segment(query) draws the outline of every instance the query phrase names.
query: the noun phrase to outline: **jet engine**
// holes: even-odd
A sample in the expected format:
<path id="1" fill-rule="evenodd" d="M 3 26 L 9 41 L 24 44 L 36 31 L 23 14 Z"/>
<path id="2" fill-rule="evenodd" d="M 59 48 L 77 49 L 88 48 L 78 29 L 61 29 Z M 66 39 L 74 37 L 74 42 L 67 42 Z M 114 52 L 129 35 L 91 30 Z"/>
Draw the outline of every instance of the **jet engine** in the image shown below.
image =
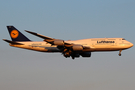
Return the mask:
<path id="1" fill-rule="evenodd" d="M 79 45 L 73 45 L 72 47 L 73 51 L 82 51 L 83 50 L 83 46 Z"/>
<path id="2" fill-rule="evenodd" d="M 64 46 L 64 41 L 62 40 L 54 40 L 53 44 L 56 45 L 60 46 Z"/>
<path id="3" fill-rule="evenodd" d="M 85 52 L 83 53 L 79 54 L 83 57 L 91 57 L 91 52 Z"/>
<path id="4" fill-rule="evenodd" d="M 70 56 L 78 58 L 76 57 L 78 57 L 79 59 L 80 55 L 81 54 L 75 53 L 74 53 Z"/>

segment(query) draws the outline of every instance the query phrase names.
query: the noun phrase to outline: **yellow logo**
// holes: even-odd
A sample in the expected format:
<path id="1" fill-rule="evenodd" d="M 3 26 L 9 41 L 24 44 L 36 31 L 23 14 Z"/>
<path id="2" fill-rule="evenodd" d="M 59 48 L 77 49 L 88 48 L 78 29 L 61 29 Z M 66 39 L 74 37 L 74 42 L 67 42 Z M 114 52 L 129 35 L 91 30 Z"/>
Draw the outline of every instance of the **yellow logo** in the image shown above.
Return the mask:
<path id="1" fill-rule="evenodd" d="M 20 33 L 16 30 L 12 30 L 10 34 L 12 38 L 17 38 L 19 34 Z"/>

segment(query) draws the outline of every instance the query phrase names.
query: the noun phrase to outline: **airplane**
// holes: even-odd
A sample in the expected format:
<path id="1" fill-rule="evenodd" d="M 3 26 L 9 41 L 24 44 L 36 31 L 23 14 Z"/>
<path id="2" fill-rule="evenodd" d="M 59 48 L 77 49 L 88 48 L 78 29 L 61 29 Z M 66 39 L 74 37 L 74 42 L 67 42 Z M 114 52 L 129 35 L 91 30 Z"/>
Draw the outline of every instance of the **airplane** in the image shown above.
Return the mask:
<path id="1" fill-rule="evenodd" d="M 57 39 L 46 36 L 33 32 L 26 30 L 25 31 L 31 34 L 43 39 L 43 41 L 32 41 L 29 39 L 13 26 L 7 26 L 7 28 L 9 32 L 10 36 L 12 40 L 2 39 L 7 42 L 8 42 L 10 46 L 15 47 L 31 50 L 43 52 L 57 52 L 62 53 L 63 56 L 67 58 L 70 57 L 72 57 L 72 59 L 79 58 L 80 56 L 85 57 L 91 57 L 91 52 L 106 51 L 119 51 L 119 54 L 117 55 L 121 56 L 121 51 L 132 47 L 133 45 L 132 43 L 128 41 L 123 38 L 94 38 L 86 39 L 76 40 L 70 41 L 72 40 L 64 41 L 66 40 Z"/>

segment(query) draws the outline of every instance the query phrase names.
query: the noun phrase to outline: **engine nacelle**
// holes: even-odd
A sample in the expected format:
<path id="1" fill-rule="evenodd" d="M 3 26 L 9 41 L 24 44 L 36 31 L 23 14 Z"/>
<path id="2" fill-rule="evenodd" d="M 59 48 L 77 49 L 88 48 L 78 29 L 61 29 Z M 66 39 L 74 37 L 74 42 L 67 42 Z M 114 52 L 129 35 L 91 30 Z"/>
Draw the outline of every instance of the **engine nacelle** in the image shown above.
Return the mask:
<path id="1" fill-rule="evenodd" d="M 80 57 L 80 54 L 76 53 L 73 53 L 72 56 L 78 58 Z"/>
<path id="2" fill-rule="evenodd" d="M 60 46 L 64 46 L 64 41 L 62 40 L 54 40 L 53 44 L 56 45 Z"/>
<path id="3" fill-rule="evenodd" d="M 91 52 L 85 52 L 83 53 L 79 54 L 83 57 L 91 57 Z"/>
<path id="4" fill-rule="evenodd" d="M 72 47 L 73 51 L 82 51 L 83 50 L 83 46 L 79 45 L 73 45 Z"/>

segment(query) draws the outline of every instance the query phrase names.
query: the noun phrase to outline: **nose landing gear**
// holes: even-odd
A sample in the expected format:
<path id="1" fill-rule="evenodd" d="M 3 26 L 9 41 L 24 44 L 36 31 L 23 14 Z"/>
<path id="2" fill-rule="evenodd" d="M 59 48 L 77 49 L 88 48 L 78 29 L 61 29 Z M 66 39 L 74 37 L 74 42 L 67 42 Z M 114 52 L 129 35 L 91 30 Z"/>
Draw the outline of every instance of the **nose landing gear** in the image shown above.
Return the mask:
<path id="1" fill-rule="evenodd" d="M 120 50 L 118 55 L 121 56 L 121 54 L 122 50 Z"/>

